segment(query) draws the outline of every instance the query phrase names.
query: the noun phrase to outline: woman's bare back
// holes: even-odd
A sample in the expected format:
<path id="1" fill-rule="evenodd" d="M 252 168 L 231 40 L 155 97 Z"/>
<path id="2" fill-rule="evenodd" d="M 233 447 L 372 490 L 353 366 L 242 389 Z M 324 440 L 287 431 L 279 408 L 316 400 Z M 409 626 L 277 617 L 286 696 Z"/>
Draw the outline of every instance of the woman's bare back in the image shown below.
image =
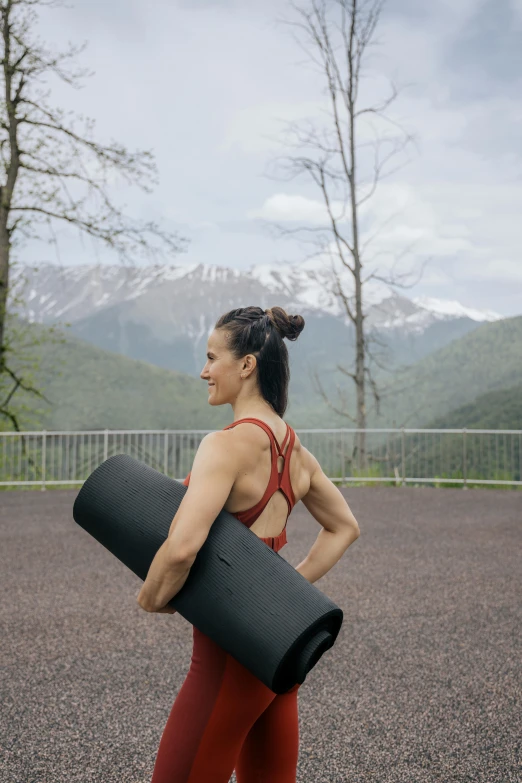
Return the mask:
<path id="1" fill-rule="evenodd" d="M 239 453 L 242 467 L 223 509 L 234 514 L 250 509 L 262 499 L 270 480 L 271 462 L 271 445 L 269 435 L 259 426 L 250 422 L 244 422 L 226 431 L 232 436 L 233 446 Z M 269 500 L 265 508 L 250 528 L 260 538 L 277 537 L 284 529 L 288 513 L 288 505 L 285 497 L 281 490 L 277 490 Z M 310 487 L 311 469 L 307 457 L 307 453 L 296 434 L 290 460 L 289 470 L 290 480 L 296 503 L 307 494 Z M 271 428 L 280 447 L 284 440 L 287 428 L 285 422 L 275 415 L 272 419 L 257 417 Z M 285 462 L 278 456 L 277 465 L 278 472 L 282 471 Z M 283 453 L 287 453 L 289 442 L 288 436 Z"/>

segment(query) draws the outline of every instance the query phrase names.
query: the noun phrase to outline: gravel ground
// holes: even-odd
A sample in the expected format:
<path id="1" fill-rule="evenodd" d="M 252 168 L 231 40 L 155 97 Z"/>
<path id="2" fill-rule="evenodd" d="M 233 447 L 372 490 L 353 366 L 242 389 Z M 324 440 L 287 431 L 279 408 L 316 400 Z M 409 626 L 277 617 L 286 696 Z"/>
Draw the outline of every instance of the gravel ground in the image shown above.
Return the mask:
<path id="1" fill-rule="evenodd" d="M 317 586 L 344 610 L 344 623 L 335 646 L 323 656 L 299 691 L 300 748 L 297 783 L 423 783 L 461 781 L 476 783 L 522 783 L 521 584 L 522 492 L 495 490 L 367 487 L 342 489 L 359 523 L 362 535 Z M 144 613 L 135 600 L 142 582 L 74 522 L 71 509 L 78 490 L 0 492 L 0 566 L 3 584 L 1 653 L 0 780 L 4 783 L 150 783 L 158 745 L 170 708 L 189 669 L 193 629 L 181 616 Z M 288 543 L 281 553 L 294 567 L 304 558 L 320 529 L 301 503 L 297 504 L 288 524 Z"/>

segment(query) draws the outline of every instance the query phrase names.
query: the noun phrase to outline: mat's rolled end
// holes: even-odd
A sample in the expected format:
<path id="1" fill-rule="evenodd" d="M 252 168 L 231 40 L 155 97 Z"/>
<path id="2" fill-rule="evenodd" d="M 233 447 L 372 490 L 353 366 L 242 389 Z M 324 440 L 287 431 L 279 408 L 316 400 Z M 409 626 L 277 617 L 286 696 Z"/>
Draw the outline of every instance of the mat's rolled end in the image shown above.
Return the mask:
<path id="1" fill-rule="evenodd" d="M 298 683 L 302 684 L 305 680 L 307 674 L 312 669 L 323 654 L 325 652 L 333 646 L 335 640 L 332 634 L 325 630 L 320 632 L 307 643 L 299 655 L 296 666 L 296 678 Z"/>

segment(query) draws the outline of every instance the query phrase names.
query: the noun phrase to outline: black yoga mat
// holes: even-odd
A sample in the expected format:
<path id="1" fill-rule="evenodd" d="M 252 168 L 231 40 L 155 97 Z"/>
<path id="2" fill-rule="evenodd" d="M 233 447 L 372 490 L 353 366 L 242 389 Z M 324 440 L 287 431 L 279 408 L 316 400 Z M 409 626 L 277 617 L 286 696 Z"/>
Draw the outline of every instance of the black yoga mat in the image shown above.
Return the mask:
<path id="1" fill-rule="evenodd" d="M 301 684 L 325 651 L 333 646 L 342 624 L 343 611 L 236 518 L 222 510 L 214 522 L 182 588 L 170 603 L 181 615 L 226 651 L 276 693 L 285 693 L 297 683 Z M 73 519 L 143 580 L 158 549 L 167 537 L 171 523 L 188 488 L 129 455 L 117 454 L 108 459 L 92 472 L 78 493 L 73 508 Z"/>

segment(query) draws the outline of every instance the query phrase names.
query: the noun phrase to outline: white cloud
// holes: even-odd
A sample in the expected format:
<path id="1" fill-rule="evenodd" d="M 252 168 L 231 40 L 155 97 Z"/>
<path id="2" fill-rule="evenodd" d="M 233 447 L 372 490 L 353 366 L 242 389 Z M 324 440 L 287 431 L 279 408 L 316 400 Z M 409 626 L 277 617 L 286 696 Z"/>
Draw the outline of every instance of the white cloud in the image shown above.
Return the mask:
<path id="1" fill-rule="evenodd" d="M 329 220 L 327 208 L 324 203 L 304 196 L 279 193 L 273 195 L 266 199 L 261 208 L 249 210 L 246 215 L 250 219 L 262 219 L 270 221 L 301 221 L 319 225 L 328 224 Z M 334 216 L 342 216 L 343 203 L 339 201 L 333 201 L 331 205 Z"/>
<path id="2" fill-rule="evenodd" d="M 522 26 L 522 0 L 510 0 L 510 3 L 511 7 L 517 16 L 520 23 Z"/>
<path id="3" fill-rule="evenodd" d="M 198 222 L 198 221 L 193 224 L 193 228 L 200 229 L 213 229 L 217 228 L 217 224 L 213 222 L 209 221 L 202 221 Z"/>
<path id="4" fill-rule="evenodd" d="M 462 281 L 467 280 L 501 282 L 512 284 L 522 283 L 522 263 L 518 260 L 510 259 L 499 257 L 491 257 L 485 258 L 483 253 L 479 253 L 473 261 L 468 259 L 456 267 L 456 273 L 454 277 Z M 520 298 L 522 298 L 522 288 L 519 293 Z M 490 251 L 494 255 L 495 251 Z"/>
<path id="5" fill-rule="evenodd" d="M 301 121 L 305 118 L 311 116 L 316 117 L 327 105 L 325 101 L 303 101 L 298 103 L 286 102 L 264 102 L 255 104 L 238 109 L 232 116 L 227 125 L 222 142 L 218 148 L 220 152 L 235 150 L 246 153 L 255 154 L 280 150 L 282 138 L 286 132 L 287 124 L 297 120 Z"/>
<path id="6" fill-rule="evenodd" d="M 373 198 L 367 201 L 360 210 L 360 246 L 364 251 L 364 260 L 369 269 L 389 270 L 393 267 L 397 273 L 427 259 L 446 259 L 452 262 L 455 278 L 474 280 L 493 279 L 516 282 L 522 280 L 522 266 L 519 249 L 522 245 L 520 226 L 513 218 L 513 203 L 522 204 L 522 185 L 496 185 L 492 183 L 478 189 L 474 183 L 446 184 L 415 186 L 402 182 L 398 183 L 381 183 Z M 247 217 L 276 222 L 295 221 L 303 225 L 326 225 L 326 208 L 321 202 L 301 196 L 278 193 L 268 198 L 259 210 L 250 210 Z M 425 283 L 441 284 L 449 279 L 446 273 L 440 270 L 423 279 Z M 345 238 L 351 243 L 350 221 L 340 221 Z M 338 201 L 334 206 L 340 215 L 342 206 Z M 335 253 L 335 242 L 329 248 Z"/>
<path id="7" fill-rule="evenodd" d="M 328 223 L 320 192 L 306 175 L 289 184 L 269 182 L 262 171 L 275 156 L 285 157 L 297 152 L 282 145 L 288 123 L 309 117 L 326 126 L 328 122 L 323 112 L 331 107 L 324 81 L 292 39 L 288 27 L 274 24 L 276 17 L 296 18 L 284 0 L 218 2 L 158 1 L 158 14 L 136 0 L 109 0 L 101 5 L 88 0 L 76 0 L 73 9 L 59 7 L 42 15 L 42 36 L 55 42 L 91 40 L 81 63 L 98 71 L 81 92 L 53 86 L 53 103 L 96 118 L 98 140 L 116 139 L 130 148 L 152 148 L 157 156 L 161 184 L 150 197 L 133 190 L 118 191 L 131 213 L 167 223 L 165 227 L 174 231 L 182 221 L 191 241 L 187 253 L 175 260 L 186 265 L 197 260 L 243 268 L 251 263 L 273 262 L 282 254 L 301 260 L 311 249 L 291 239 L 278 243 L 240 231 L 246 212 L 254 229 L 256 217 L 276 222 L 295 221 L 315 226 Z M 483 306 L 472 298 L 491 293 L 499 299 L 487 305 L 496 310 L 507 297 L 521 310 L 515 298 L 520 279 L 522 157 L 521 150 L 522 105 L 500 88 L 487 99 L 482 88 L 487 69 L 483 50 L 469 34 L 471 21 L 480 34 L 489 34 L 479 10 L 484 0 L 435 0 L 430 4 L 407 0 L 386 3 L 377 36 L 384 44 L 374 49 L 361 90 L 361 106 L 372 104 L 388 93 L 389 76 L 399 85 L 412 82 L 388 114 L 419 137 L 419 155 L 411 148 L 411 164 L 383 181 L 361 213 L 363 241 L 397 211 L 369 248 L 386 267 L 412 241 L 417 242 L 406 266 L 433 256 L 423 280 L 435 297 L 444 297 L 444 287 L 460 279 L 468 294 L 468 306 Z M 72 236 L 59 248 L 64 264 L 92 260 L 91 243 Z M 358 144 L 373 138 L 375 132 L 397 133 L 393 126 L 368 117 L 358 130 Z M 451 69 L 447 52 L 458 50 L 460 43 L 466 46 L 465 74 Z M 359 181 L 368 181 L 372 171 L 372 155 L 365 153 L 358 171 Z M 30 261 L 43 257 L 39 246 L 29 242 L 23 253 Z M 497 63 L 510 66 L 512 54 L 500 49 L 494 53 Z M 342 212 L 341 191 L 332 198 L 337 216 Z M 522 0 L 510 1 L 522 20 Z M 480 97 L 469 100 L 468 86 Z"/>

